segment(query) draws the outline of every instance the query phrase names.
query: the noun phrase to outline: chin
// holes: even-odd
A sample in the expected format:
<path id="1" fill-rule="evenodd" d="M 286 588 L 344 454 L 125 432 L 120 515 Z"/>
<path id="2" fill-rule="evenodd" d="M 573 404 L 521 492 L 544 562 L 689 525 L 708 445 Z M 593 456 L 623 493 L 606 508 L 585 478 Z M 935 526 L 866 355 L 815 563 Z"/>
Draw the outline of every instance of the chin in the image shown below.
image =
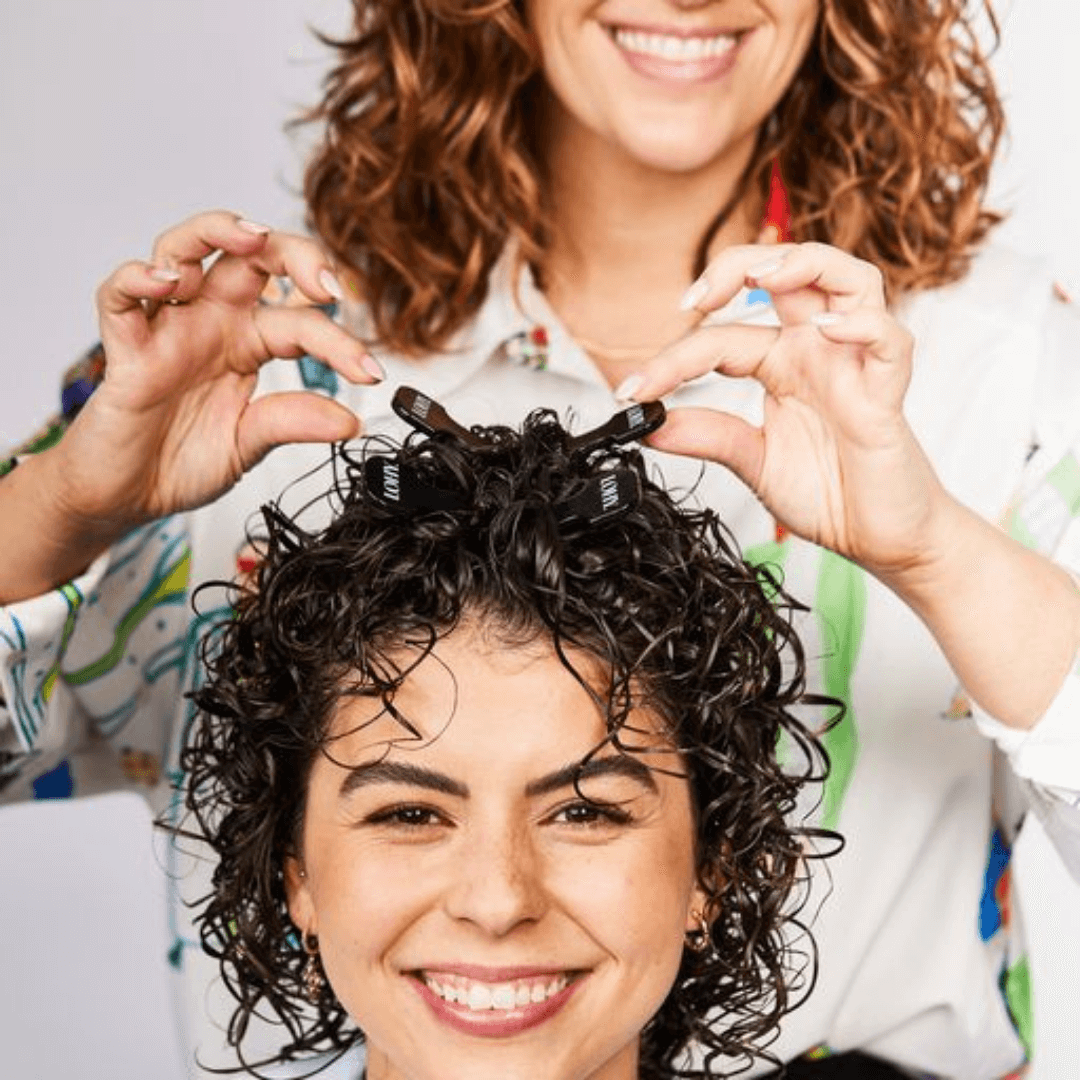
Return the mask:
<path id="1" fill-rule="evenodd" d="M 624 152 L 641 167 L 672 174 L 691 174 L 715 168 L 720 169 L 742 155 L 743 148 L 750 153 L 754 132 L 750 133 L 751 143 L 747 143 L 745 131 L 718 130 L 715 116 L 705 117 L 698 123 L 688 122 L 688 117 L 674 117 L 668 112 L 646 120 L 640 116 L 631 124 L 620 124 L 616 137 Z"/>

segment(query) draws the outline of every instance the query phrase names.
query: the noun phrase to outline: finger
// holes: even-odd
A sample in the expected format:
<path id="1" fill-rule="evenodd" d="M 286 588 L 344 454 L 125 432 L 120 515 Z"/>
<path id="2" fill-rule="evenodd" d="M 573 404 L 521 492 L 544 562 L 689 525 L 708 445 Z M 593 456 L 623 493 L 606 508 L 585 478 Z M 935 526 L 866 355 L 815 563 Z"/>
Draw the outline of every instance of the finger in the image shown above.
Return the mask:
<path id="1" fill-rule="evenodd" d="M 736 324 L 709 326 L 692 332 L 657 355 L 618 388 L 615 396 L 621 400 L 651 401 L 671 392 L 679 386 L 710 371 L 715 371 L 731 377 L 753 376 L 780 333 L 776 328 Z"/>
<path id="2" fill-rule="evenodd" d="M 154 243 L 152 257 L 153 264 L 179 271 L 181 276 L 174 298 L 187 302 L 198 293 L 203 281 L 203 260 L 218 251 L 239 256 L 252 256 L 265 245 L 270 232 L 268 227 L 251 222 L 229 211 L 209 211 L 194 216 L 161 234 Z"/>
<path id="3" fill-rule="evenodd" d="M 748 283 L 750 268 L 777 266 L 796 245 L 790 244 L 760 243 L 744 245 L 733 245 L 726 248 L 707 267 L 703 273 L 690 287 L 683 296 L 680 306 L 684 312 L 693 309 L 706 313 L 724 306 Z"/>
<path id="4" fill-rule="evenodd" d="M 883 309 L 861 308 L 848 313 L 832 312 L 813 316 L 811 320 L 823 336 L 836 343 L 860 345 L 867 357 L 892 365 L 910 364 L 913 348 L 913 336 Z"/>
<path id="5" fill-rule="evenodd" d="M 884 306 L 884 279 L 877 267 L 829 245 L 810 242 L 802 244 L 775 244 L 735 245 L 722 251 L 683 297 L 683 307 L 708 312 L 723 306 L 745 285 L 763 288 L 776 295 L 810 288 L 827 295 L 829 310 L 849 310 L 862 306 Z"/>
<path id="6" fill-rule="evenodd" d="M 177 271 L 138 261 L 130 261 L 122 265 L 99 286 L 96 296 L 96 306 L 102 320 L 114 330 L 134 334 L 145 333 L 148 314 L 146 304 L 159 302 L 172 296 L 175 292 L 180 276 Z"/>
<path id="7" fill-rule="evenodd" d="M 232 303 L 244 304 L 253 302 L 261 293 L 268 276 L 289 277 L 307 299 L 318 304 L 325 304 L 344 299 L 344 291 L 332 268 L 331 260 L 319 244 L 307 237 L 281 232 L 271 232 L 258 252 L 245 257 L 230 255 L 223 256 L 207 271 L 203 294 Z"/>
<path id="8" fill-rule="evenodd" d="M 692 408 L 680 408 L 669 411 L 663 425 L 647 438 L 646 442 L 655 449 L 684 456 L 708 460 L 725 465 L 753 490 L 756 490 L 764 462 L 765 440 L 761 429 L 734 415 L 710 409 Z"/>
<path id="9" fill-rule="evenodd" d="M 827 244 L 810 242 L 791 246 L 778 257 L 747 269 L 748 278 L 760 287 L 767 289 L 775 297 L 811 287 L 827 296 L 828 310 L 846 312 L 862 307 L 884 308 L 885 304 L 884 277 L 878 267 Z"/>
<path id="10" fill-rule="evenodd" d="M 305 392 L 288 392 L 268 395 L 254 400 L 244 410 L 237 427 L 237 446 L 245 471 L 253 466 L 275 447 L 290 443 L 331 442 L 354 438 L 360 432 L 360 423 L 356 415 L 339 403 L 319 395 Z"/>
<path id="11" fill-rule="evenodd" d="M 309 355 L 323 361 L 351 382 L 369 384 L 382 381 L 385 377 L 382 368 L 362 343 L 318 309 L 307 307 L 259 307 L 254 314 L 254 326 L 261 340 L 264 354 L 267 358 L 295 358 Z"/>

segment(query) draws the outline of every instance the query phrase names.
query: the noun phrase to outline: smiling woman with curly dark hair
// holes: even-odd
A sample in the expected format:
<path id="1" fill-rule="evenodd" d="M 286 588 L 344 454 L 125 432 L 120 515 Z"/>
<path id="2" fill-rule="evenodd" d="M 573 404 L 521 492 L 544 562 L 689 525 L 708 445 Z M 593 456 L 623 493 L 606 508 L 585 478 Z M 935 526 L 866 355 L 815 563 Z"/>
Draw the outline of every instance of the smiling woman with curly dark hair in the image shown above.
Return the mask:
<path id="1" fill-rule="evenodd" d="M 256 1008 L 277 1014 L 290 1034 L 280 1060 L 368 1040 L 369 1076 L 709 1077 L 760 1055 L 813 980 L 813 946 L 796 919 L 806 861 L 820 832 L 795 823 L 798 794 L 823 774 L 823 752 L 792 710 L 824 701 L 804 693 L 802 652 L 777 583 L 738 558 L 714 513 L 685 511 L 647 477 L 640 452 L 572 440 L 551 413 L 536 412 L 520 432 L 488 427 L 471 447 L 447 434 L 409 443 L 393 456 L 340 457 L 333 521 L 313 532 L 269 506 L 258 574 L 236 592 L 234 616 L 213 640 L 209 681 L 196 697 L 203 713 L 188 751 L 189 805 L 220 861 L 201 921 L 203 939 L 238 1000 L 229 1037 L 239 1045 Z M 684 1054 L 697 1041 L 698 1065 Z"/>

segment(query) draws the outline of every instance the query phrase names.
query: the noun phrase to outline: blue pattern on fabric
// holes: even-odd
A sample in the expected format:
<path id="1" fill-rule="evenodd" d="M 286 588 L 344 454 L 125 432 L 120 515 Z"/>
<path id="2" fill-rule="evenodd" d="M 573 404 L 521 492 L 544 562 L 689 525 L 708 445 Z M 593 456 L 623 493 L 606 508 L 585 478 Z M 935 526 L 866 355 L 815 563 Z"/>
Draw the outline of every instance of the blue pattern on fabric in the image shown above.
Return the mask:
<path id="1" fill-rule="evenodd" d="M 997 895 L 998 885 L 1009 864 L 1011 852 L 1000 829 L 995 827 L 991 838 L 983 890 L 979 910 L 979 925 L 980 935 L 983 941 L 987 941 L 1002 927 L 1002 914 Z"/>
<path id="2" fill-rule="evenodd" d="M 305 388 L 323 390 L 333 396 L 337 396 L 339 384 L 337 374 L 325 364 L 306 354 L 298 362 L 302 381 Z"/>
<path id="3" fill-rule="evenodd" d="M 65 760 L 54 768 L 38 777 L 32 784 L 35 799 L 41 800 L 50 799 L 64 799 L 72 797 L 74 789 L 74 781 L 68 760 Z"/>

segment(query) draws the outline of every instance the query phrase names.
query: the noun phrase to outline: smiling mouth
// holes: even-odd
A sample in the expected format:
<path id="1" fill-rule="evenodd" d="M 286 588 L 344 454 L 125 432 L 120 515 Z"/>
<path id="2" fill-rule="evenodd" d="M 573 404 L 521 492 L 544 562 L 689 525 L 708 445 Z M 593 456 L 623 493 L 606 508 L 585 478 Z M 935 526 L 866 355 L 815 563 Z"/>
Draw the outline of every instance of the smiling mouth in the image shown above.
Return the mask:
<path id="1" fill-rule="evenodd" d="M 567 1003 L 588 974 L 588 970 L 567 970 L 492 981 L 485 981 L 454 972 L 421 969 L 410 973 L 413 984 L 438 1020 L 465 1034 L 489 1038 L 508 1038 L 538 1026 L 557 1014 Z"/>
<path id="2" fill-rule="evenodd" d="M 718 32 L 711 35 L 700 33 L 690 35 L 665 33 L 621 26 L 608 26 L 607 30 L 618 47 L 629 53 L 643 57 L 648 57 L 674 64 L 684 63 L 688 64 L 717 59 L 731 53 L 739 43 L 744 32 Z"/>
<path id="3" fill-rule="evenodd" d="M 518 979 L 495 983 L 487 983 L 457 975 L 422 971 L 417 974 L 427 987 L 445 1002 L 465 1007 L 471 1012 L 503 1011 L 507 1012 L 533 1004 L 541 1004 L 564 990 L 576 974 L 572 972 Z"/>

